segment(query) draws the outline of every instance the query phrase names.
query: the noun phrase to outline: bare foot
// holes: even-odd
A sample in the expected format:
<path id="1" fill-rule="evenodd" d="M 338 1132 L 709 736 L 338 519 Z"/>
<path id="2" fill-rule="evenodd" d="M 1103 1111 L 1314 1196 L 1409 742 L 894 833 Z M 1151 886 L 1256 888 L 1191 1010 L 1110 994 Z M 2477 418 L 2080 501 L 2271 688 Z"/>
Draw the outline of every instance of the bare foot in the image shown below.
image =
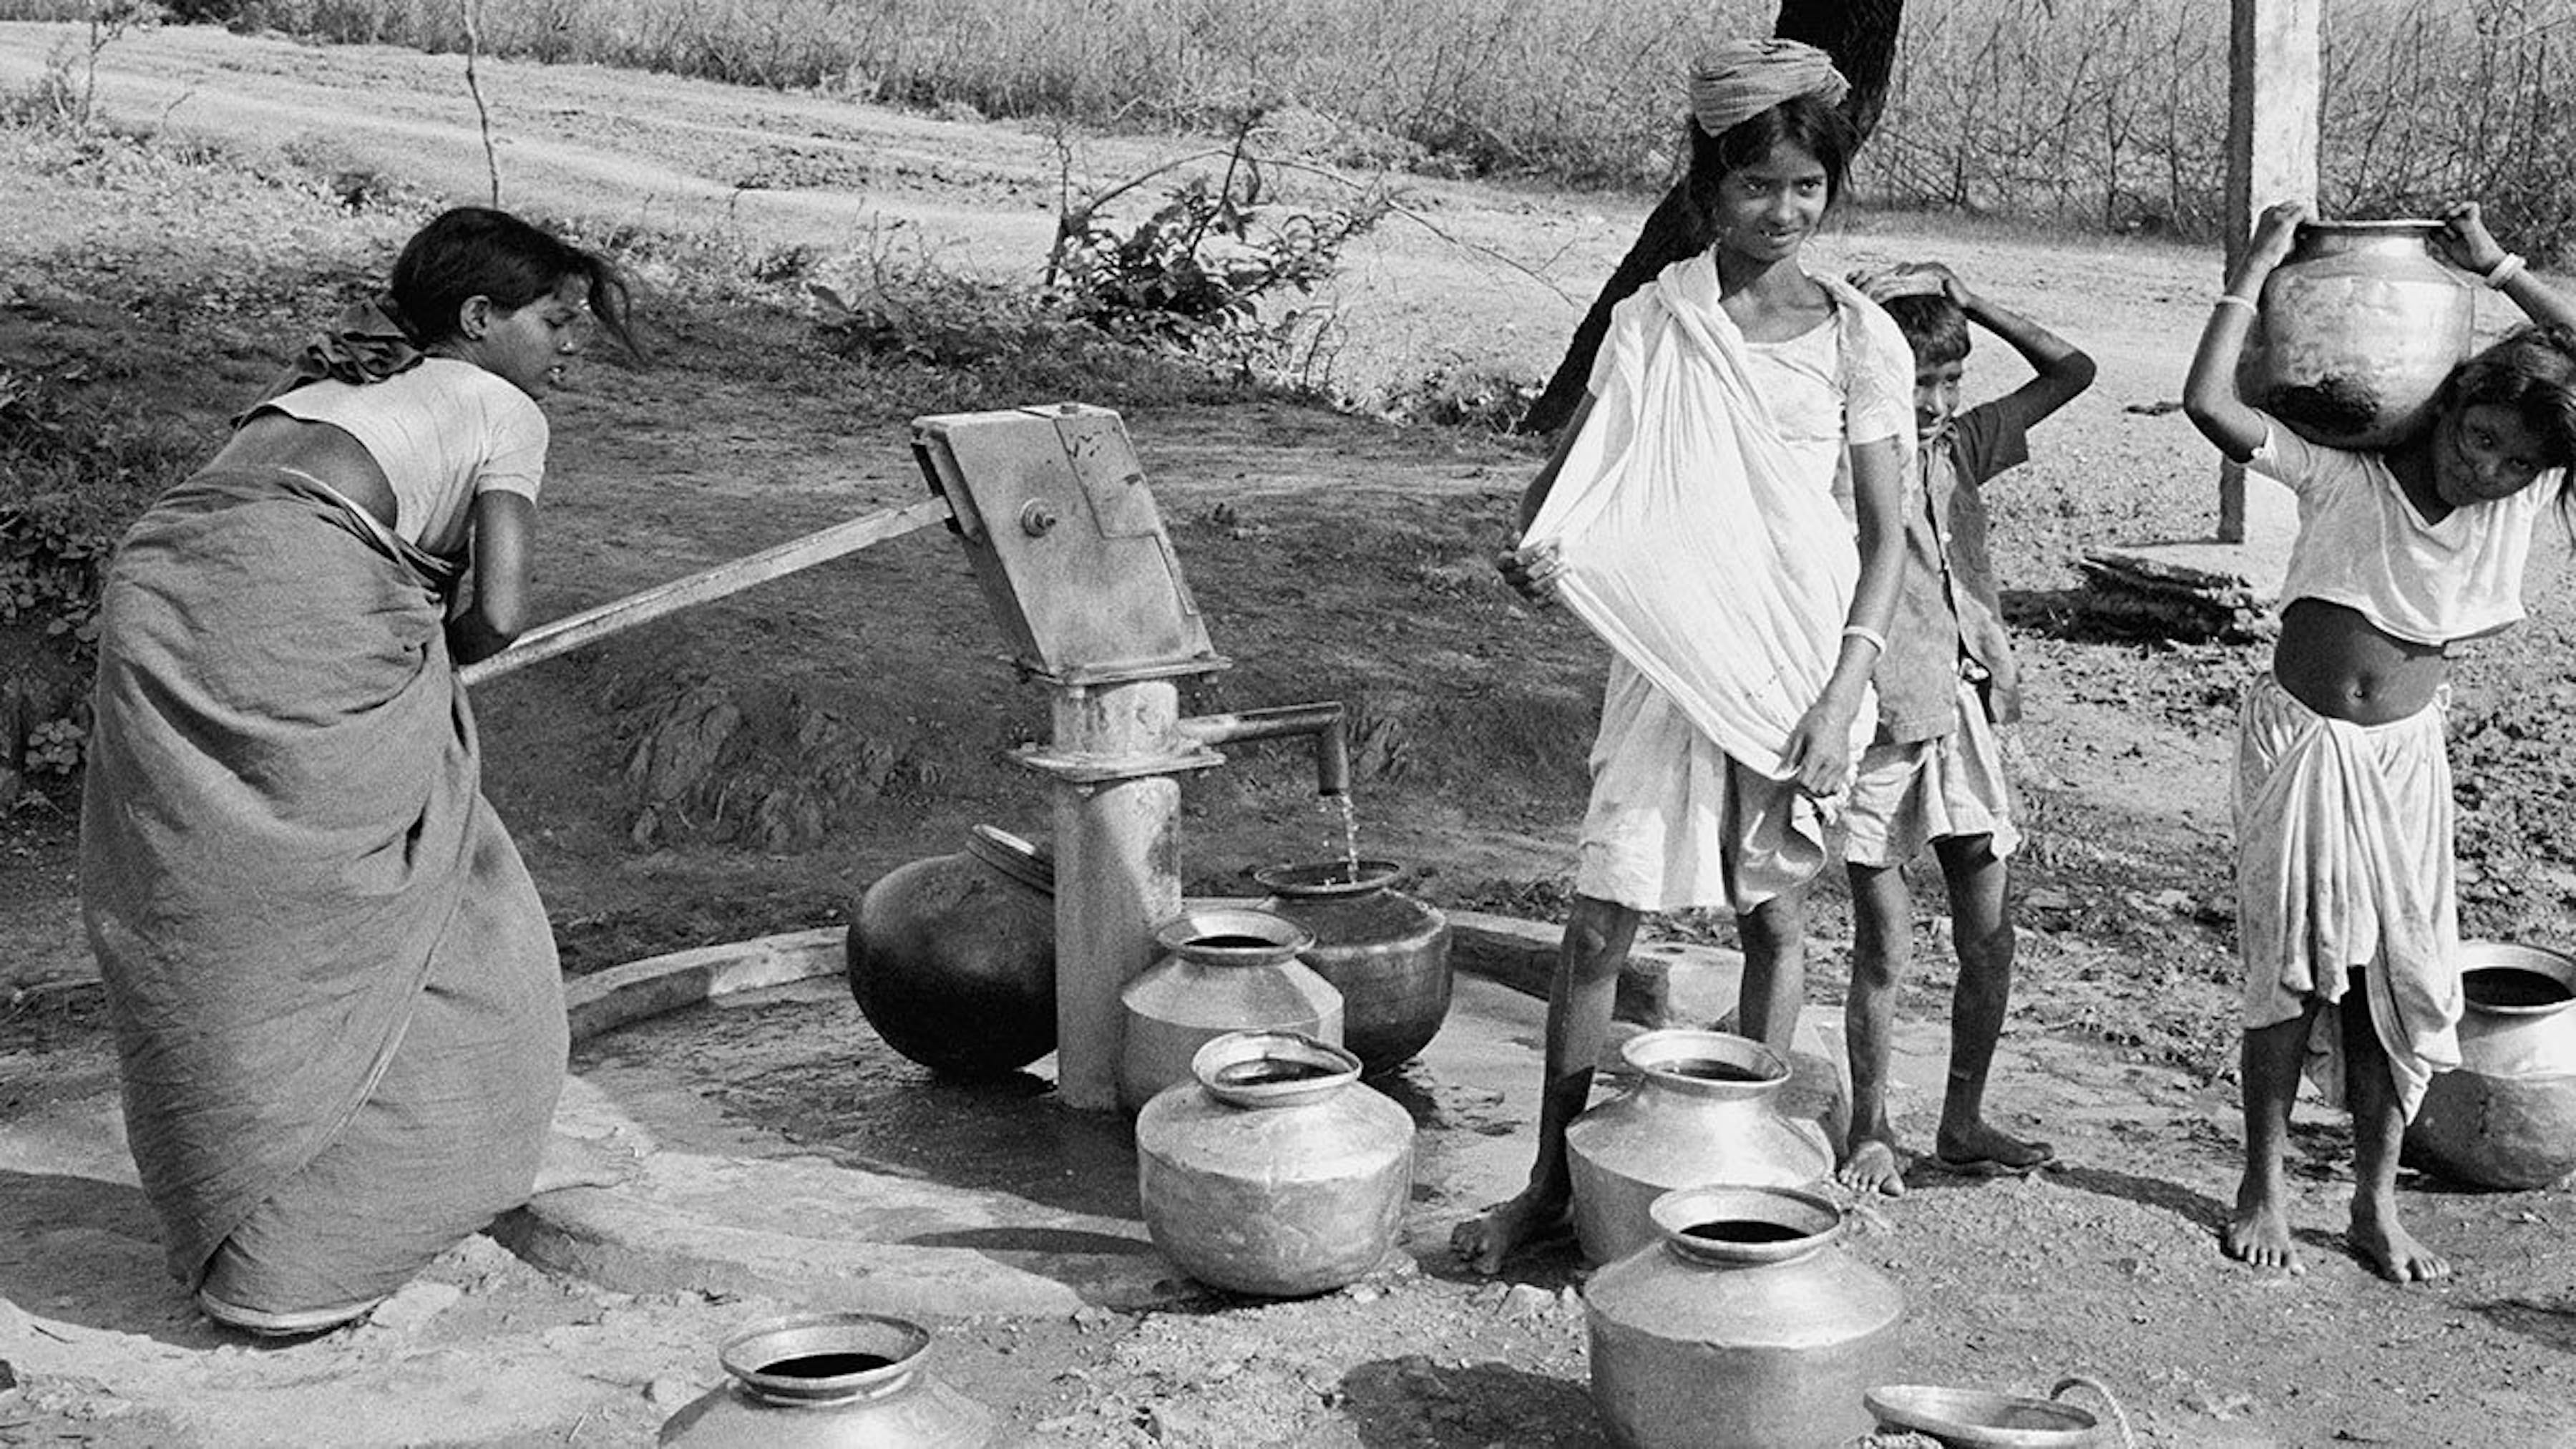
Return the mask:
<path id="1" fill-rule="evenodd" d="M 618 1136 L 598 1137 L 574 1136 L 558 1130 L 550 1133 L 530 1196 L 575 1187 L 615 1187 L 632 1179 L 642 1171 L 641 1153 Z"/>
<path id="2" fill-rule="evenodd" d="M 1563 1233 L 1570 1225 L 1569 1202 L 1542 1200 L 1532 1188 L 1508 1201 L 1489 1208 L 1482 1217 L 1460 1223 L 1452 1230 L 1452 1251 L 1470 1270 L 1489 1276 L 1498 1273 L 1506 1260 L 1519 1250 L 1543 1238 Z"/>
<path id="3" fill-rule="evenodd" d="M 2222 1249 L 2227 1256 L 2259 1269 L 2282 1269 L 2296 1276 L 2306 1273 L 2306 1266 L 2292 1239 L 2283 1204 L 2275 1191 L 2269 1191 L 2250 1177 L 2240 1184 L 2235 1215 L 2222 1231 Z"/>
<path id="4" fill-rule="evenodd" d="M 1936 1138 L 1935 1161 L 1948 1171 L 1981 1176 L 2021 1176 L 2055 1164 L 2053 1145 L 2043 1141 L 2026 1141 L 2012 1136 L 1979 1119 L 1963 1127 L 1942 1126 Z"/>
<path id="5" fill-rule="evenodd" d="M 2348 1244 L 2384 1277 L 2396 1283 L 2427 1282 L 2450 1275 L 2451 1269 L 2446 1260 L 2426 1249 L 2397 1220 L 2392 1211 L 2376 1211 L 2356 1201 L 2346 1236 Z"/>
<path id="6" fill-rule="evenodd" d="M 1836 1173 L 1836 1180 L 1850 1191 L 1863 1194 L 1876 1193 L 1891 1197 L 1901 1197 L 1906 1190 L 1903 1174 L 1903 1154 L 1891 1137 L 1866 1137 L 1851 1147 L 1850 1155 Z"/>

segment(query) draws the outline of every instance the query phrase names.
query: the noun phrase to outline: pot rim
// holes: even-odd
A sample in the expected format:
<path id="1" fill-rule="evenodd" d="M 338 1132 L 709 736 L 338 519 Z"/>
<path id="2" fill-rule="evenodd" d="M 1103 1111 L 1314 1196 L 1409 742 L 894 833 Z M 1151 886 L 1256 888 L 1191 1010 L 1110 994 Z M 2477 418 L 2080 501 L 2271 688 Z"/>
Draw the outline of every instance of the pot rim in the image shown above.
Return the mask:
<path id="1" fill-rule="evenodd" d="M 2447 225 L 2439 219 L 2423 218 L 2349 219 L 2311 219 L 2301 222 L 2300 229 L 2331 233 L 2374 234 L 2397 234 L 2440 231 Z"/>
<path id="2" fill-rule="evenodd" d="M 901 1388 L 913 1375 L 932 1339 L 929 1331 L 908 1320 L 880 1314 L 848 1311 L 796 1314 L 759 1322 L 724 1339 L 717 1350 L 722 1369 L 759 1397 L 810 1404 L 880 1397 Z M 765 1373 L 766 1367 L 798 1356 L 832 1352 L 865 1353 L 889 1360 L 876 1367 L 827 1377 Z"/>
<path id="3" fill-rule="evenodd" d="M 1783 1088 L 1793 1075 L 1786 1058 L 1759 1041 L 1731 1033 L 1693 1028 L 1665 1028 L 1643 1032 L 1622 1045 L 1621 1058 L 1644 1079 L 1651 1079 L 1658 1087 L 1702 1098 L 1747 1099 L 1767 1096 Z M 1713 1079 L 1671 1069 L 1674 1062 L 1713 1060 L 1755 1074 L 1752 1080 Z"/>
<path id="4" fill-rule="evenodd" d="M 1250 907 L 1213 907 L 1187 910 L 1162 922 L 1154 931 L 1154 939 L 1164 950 L 1212 966 L 1245 966 L 1273 964 L 1299 955 L 1315 945 L 1314 933 L 1279 913 Z M 1263 943 L 1256 945 L 1201 945 L 1207 937 L 1248 936 Z"/>
<path id="5" fill-rule="evenodd" d="M 978 823 L 970 830 L 967 848 L 971 855 L 1021 883 L 1051 894 L 1055 884 L 1055 866 L 1051 853 L 1028 839 L 988 824 Z"/>
<path id="6" fill-rule="evenodd" d="M 2550 977 L 2571 993 L 2563 1000 L 2526 1005 L 2498 1005 L 2467 1000 L 2464 988 L 2464 1010 L 2480 1014 L 2516 1018 L 2533 1018 L 2551 1015 L 2576 1007 L 2576 957 L 2550 948 L 2514 942 L 2473 940 L 2460 943 L 2459 961 L 2462 978 L 2481 970 L 2516 969 Z"/>
<path id="7" fill-rule="evenodd" d="M 1926 1434 L 1946 1444 L 1976 1449 L 2069 1449 L 2092 1443 L 2103 1422 L 2090 1411 L 2068 1403 L 1977 1389 L 1915 1384 L 1878 1385 L 1863 1391 L 1864 1404 L 1884 1425 Z M 2007 1412 L 2023 1422 L 2004 1423 Z M 2054 1420 L 2044 1424 L 2026 1422 L 2031 1419 Z"/>
<path id="8" fill-rule="evenodd" d="M 1232 1031 L 1211 1039 L 1193 1053 L 1190 1071 L 1207 1093 L 1228 1104 L 1250 1108 L 1269 1108 L 1303 1104 L 1334 1094 L 1359 1078 L 1363 1067 L 1358 1057 L 1346 1049 L 1303 1033 L 1277 1030 Z M 1259 1061 L 1277 1061 L 1329 1068 L 1325 1073 L 1275 1081 L 1235 1082 L 1224 1080 L 1226 1068 Z"/>
<path id="9" fill-rule="evenodd" d="M 1695 1263 L 1731 1267 L 1769 1266 L 1804 1258 L 1836 1242 L 1843 1232 L 1847 1215 L 1831 1199 L 1805 1189 L 1718 1182 L 1673 1189 L 1656 1196 L 1648 1213 L 1668 1252 Z M 1755 1221 L 1802 1230 L 1796 1238 L 1769 1242 L 1732 1242 L 1693 1235 L 1688 1229 L 1719 1220 Z"/>
<path id="10" fill-rule="evenodd" d="M 1251 879 L 1276 895 L 1292 898 L 1313 899 L 1343 898 L 1369 894 L 1388 888 L 1405 873 L 1406 867 L 1397 862 L 1376 858 L 1336 857 L 1318 861 L 1281 863 L 1253 869 Z"/>

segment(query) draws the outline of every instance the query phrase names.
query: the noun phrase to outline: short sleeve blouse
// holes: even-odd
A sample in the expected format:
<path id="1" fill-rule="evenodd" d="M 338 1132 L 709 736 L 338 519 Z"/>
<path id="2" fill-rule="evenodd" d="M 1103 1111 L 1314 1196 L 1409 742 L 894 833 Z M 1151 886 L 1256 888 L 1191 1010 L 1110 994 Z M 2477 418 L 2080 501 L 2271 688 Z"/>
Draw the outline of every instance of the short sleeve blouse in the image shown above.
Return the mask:
<path id="1" fill-rule="evenodd" d="M 2436 523 L 2424 520 L 2380 455 L 2319 446 L 2267 418 L 2267 438 L 2247 463 L 2250 469 L 2290 486 L 2297 493 L 2300 524 L 2280 596 L 2284 601 L 2310 597 L 2352 608 L 2392 637 L 2430 646 L 2493 631 L 2524 618 L 2521 590 L 2535 520 L 2564 484 L 2564 470 L 2546 470 L 2529 486 L 2504 499 L 2456 508 Z"/>
<path id="2" fill-rule="evenodd" d="M 509 381 L 470 362 L 431 356 L 413 367 L 380 381 L 354 384 L 326 378 L 303 384 L 262 404 L 261 409 L 338 426 L 363 445 L 384 473 L 397 501 L 396 534 L 433 554 L 452 557 L 466 544 L 471 500 L 484 491 L 503 491 L 535 499 L 541 486 L 549 440 L 548 424 L 539 406 Z"/>

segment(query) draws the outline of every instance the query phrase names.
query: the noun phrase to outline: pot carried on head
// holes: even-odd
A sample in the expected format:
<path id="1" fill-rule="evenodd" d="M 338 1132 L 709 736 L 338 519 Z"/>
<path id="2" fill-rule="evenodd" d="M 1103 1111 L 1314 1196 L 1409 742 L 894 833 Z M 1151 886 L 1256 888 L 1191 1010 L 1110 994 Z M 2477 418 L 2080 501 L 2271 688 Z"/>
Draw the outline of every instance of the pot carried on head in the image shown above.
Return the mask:
<path id="1" fill-rule="evenodd" d="M 2407 1160 L 2460 1183 L 2514 1191 L 2549 1186 L 2576 1173 L 2576 958 L 2530 946 L 2471 941 L 2462 945 L 2464 1011 L 2459 1030 L 2461 1067 L 2435 1075 L 2404 1138 Z"/>
<path id="2" fill-rule="evenodd" d="M 2439 386 L 2472 349 L 2475 291 L 2466 274 L 2443 262 L 2431 243 L 2443 224 L 2425 220 L 2306 222 L 2299 227 L 2290 255 L 2264 282 L 2256 325 L 2238 367 L 2242 398 L 2312 442 L 2347 449 L 2382 449 L 2403 441 L 2430 427 Z"/>

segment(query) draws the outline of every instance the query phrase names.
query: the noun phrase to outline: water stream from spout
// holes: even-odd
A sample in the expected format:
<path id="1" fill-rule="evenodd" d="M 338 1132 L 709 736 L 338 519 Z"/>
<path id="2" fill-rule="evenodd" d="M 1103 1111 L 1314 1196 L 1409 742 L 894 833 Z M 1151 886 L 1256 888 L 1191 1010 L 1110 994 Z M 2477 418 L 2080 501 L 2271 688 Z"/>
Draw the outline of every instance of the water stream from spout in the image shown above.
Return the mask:
<path id="1" fill-rule="evenodd" d="M 1354 801 L 1351 793 L 1345 792 L 1332 798 L 1338 806 L 1343 826 L 1345 862 L 1347 871 L 1346 880 L 1355 881 L 1359 879 L 1361 859 L 1359 841 L 1359 829 Z"/>

